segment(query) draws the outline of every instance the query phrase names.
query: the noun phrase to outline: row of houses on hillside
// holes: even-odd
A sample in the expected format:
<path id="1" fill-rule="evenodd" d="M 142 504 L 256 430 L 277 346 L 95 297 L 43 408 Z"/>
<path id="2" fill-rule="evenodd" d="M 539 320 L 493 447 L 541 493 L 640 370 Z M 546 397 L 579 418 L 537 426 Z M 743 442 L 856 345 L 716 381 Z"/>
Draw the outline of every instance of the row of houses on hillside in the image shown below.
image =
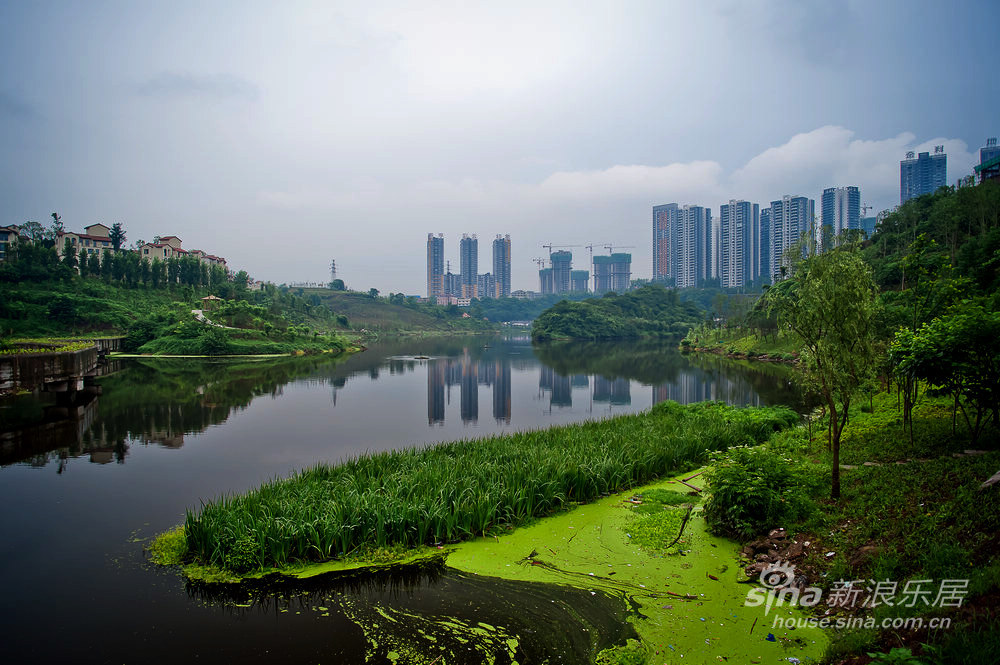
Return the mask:
<path id="1" fill-rule="evenodd" d="M 99 254 L 105 250 L 113 250 L 113 244 L 110 237 L 110 228 L 103 224 L 97 223 L 85 227 L 83 232 L 61 231 L 57 233 L 54 248 L 58 256 L 62 258 L 67 240 L 75 247 L 77 256 L 86 256 L 92 254 Z M 136 249 L 142 258 L 164 260 L 188 256 L 193 257 L 208 265 L 217 265 L 228 269 L 226 260 L 222 257 L 207 253 L 199 249 L 183 250 L 181 239 L 175 236 L 163 236 L 153 243 L 144 243 Z M 0 261 L 5 260 L 10 243 L 22 236 L 20 227 L 16 225 L 0 227 Z"/>

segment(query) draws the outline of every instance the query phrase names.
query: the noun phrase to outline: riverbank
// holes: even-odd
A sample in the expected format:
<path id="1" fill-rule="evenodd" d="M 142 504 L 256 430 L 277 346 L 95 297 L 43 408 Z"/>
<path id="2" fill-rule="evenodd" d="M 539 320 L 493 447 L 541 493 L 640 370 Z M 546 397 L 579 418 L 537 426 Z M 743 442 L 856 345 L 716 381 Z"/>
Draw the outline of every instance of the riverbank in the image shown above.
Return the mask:
<path id="1" fill-rule="evenodd" d="M 869 654 L 903 648 L 913 655 L 913 663 L 986 663 L 1000 660 L 1000 491 L 982 484 L 1000 468 L 1000 443 L 995 429 L 973 444 L 960 423 L 953 432 L 951 402 L 948 398 L 923 396 L 914 411 L 912 441 L 909 426 L 904 427 L 895 396 L 883 393 L 853 408 L 842 444 L 842 499 L 836 503 L 827 499 L 831 455 L 825 443 L 825 418 L 815 420 L 810 440 L 807 428 L 797 428 L 773 437 L 751 457 L 728 454 L 719 460 L 727 470 L 716 482 L 732 483 L 725 490 L 729 518 L 715 523 L 716 530 L 729 531 L 757 516 L 756 531 L 744 537 L 744 570 L 751 576 L 778 562 L 794 567 L 796 586 L 821 588 L 827 600 L 845 580 L 861 580 L 864 584 L 851 602 L 830 606 L 824 602 L 819 613 L 823 618 L 856 622 L 833 631 L 827 662 L 856 665 L 874 662 Z M 876 580 L 893 589 L 891 598 L 922 580 L 935 596 L 913 606 L 906 603 L 864 605 Z M 768 520 L 753 502 L 766 500 L 766 495 L 752 495 L 744 479 L 774 471 L 784 484 L 768 483 L 780 501 L 767 504 L 774 511 Z M 944 581 L 956 580 L 960 590 L 950 606 L 942 606 L 937 595 Z M 931 629 L 931 620 L 950 622 L 948 627 Z M 892 619 L 911 623 L 893 626 Z"/>
<path id="2" fill-rule="evenodd" d="M 785 332 L 763 335 L 753 331 L 741 328 L 727 329 L 700 327 L 690 329 L 680 344 L 680 350 L 715 354 L 737 359 L 744 359 L 797 364 L 801 346 L 800 340 L 792 333 Z"/>

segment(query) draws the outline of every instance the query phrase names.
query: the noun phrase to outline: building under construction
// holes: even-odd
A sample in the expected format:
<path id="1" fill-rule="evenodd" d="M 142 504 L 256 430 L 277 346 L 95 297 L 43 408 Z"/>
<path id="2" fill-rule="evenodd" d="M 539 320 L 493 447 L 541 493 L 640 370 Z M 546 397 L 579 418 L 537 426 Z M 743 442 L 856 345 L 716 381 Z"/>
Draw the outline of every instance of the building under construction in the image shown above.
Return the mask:
<path id="1" fill-rule="evenodd" d="M 612 291 L 620 293 L 627 291 L 631 280 L 631 254 L 625 253 L 616 253 L 606 256 L 594 256 L 595 293 L 602 294 Z"/>

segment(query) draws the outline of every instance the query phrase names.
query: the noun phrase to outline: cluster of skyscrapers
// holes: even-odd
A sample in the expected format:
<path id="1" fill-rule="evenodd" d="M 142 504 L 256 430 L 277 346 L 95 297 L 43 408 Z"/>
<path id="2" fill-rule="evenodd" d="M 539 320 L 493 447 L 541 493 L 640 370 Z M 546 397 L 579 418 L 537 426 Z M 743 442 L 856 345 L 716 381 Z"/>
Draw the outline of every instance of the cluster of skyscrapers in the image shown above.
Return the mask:
<path id="1" fill-rule="evenodd" d="M 743 200 L 732 200 L 720 206 L 718 218 L 713 218 L 711 208 L 673 203 L 653 207 L 653 279 L 681 288 L 698 287 L 716 283 L 723 288 L 737 288 L 771 280 L 779 273 L 783 254 L 806 233 L 815 232 L 815 201 L 806 197 L 786 195 L 761 211 L 759 204 Z M 861 228 L 860 195 L 857 187 L 829 188 L 823 192 L 823 227 L 834 235 L 844 228 Z"/>
<path id="2" fill-rule="evenodd" d="M 460 273 L 451 273 L 450 263 L 445 260 L 444 234 L 427 234 L 427 297 L 446 305 L 453 299 L 470 300 L 476 298 L 494 298 L 509 297 L 511 290 L 511 243 L 509 235 L 497 235 L 493 243 L 493 271 L 482 274 L 478 273 L 478 239 L 476 235 L 463 234 L 459 244 L 460 256 Z"/>
<path id="3" fill-rule="evenodd" d="M 573 255 L 570 251 L 560 250 L 551 253 L 549 257 L 550 267 L 539 269 L 540 293 L 545 294 L 557 294 L 573 292 L 590 292 L 590 272 L 586 270 L 572 270 Z M 610 291 L 623 292 L 629 288 L 631 276 L 631 253 L 613 253 L 609 255 L 593 256 L 594 293 L 603 294 Z"/>
<path id="4" fill-rule="evenodd" d="M 655 206 L 652 210 L 653 241 L 653 280 L 683 288 L 714 284 L 726 288 L 754 286 L 780 279 L 786 252 L 804 238 L 812 251 L 822 251 L 845 230 L 857 230 L 866 234 L 874 232 L 877 218 L 862 216 L 869 208 L 862 205 L 858 186 L 829 187 L 822 192 L 818 219 L 814 200 L 803 196 L 786 195 L 773 201 L 766 207 L 744 200 L 732 200 L 720 206 L 718 217 L 713 218 L 711 207 L 673 203 Z M 936 146 L 933 153 L 908 152 L 900 164 L 900 202 L 935 191 L 947 183 L 947 157 L 942 146 Z M 995 148 L 996 142 L 992 140 L 982 152 Z"/>
<path id="5" fill-rule="evenodd" d="M 816 200 L 801 195 L 785 195 L 765 206 L 749 201 L 732 199 L 720 206 L 716 217 L 708 206 L 669 203 L 652 207 L 653 281 L 680 288 L 716 285 L 725 288 L 754 287 L 781 279 L 788 250 L 805 240 L 805 249 L 821 252 L 846 230 L 872 234 L 878 219 L 863 216 L 871 207 L 862 205 L 860 190 L 856 185 L 824 188 L 817 217 Z M 493 272 L 478 273 L 478 238 L 464 233 L 460 241 L 460 272 L 454 275 L 445 257 L 443 234 L 427 234 L 427 296 L 440 302 L 466 304 L 473 299 L 511 297 L 510 235 L 496 237 L 493 243 Z M 592 272 L 572 269 L 573 252 L 561 249 L 549 253 L 549 266 L 538 260 L 540 293 L 545 294 L 592 291 L 598 294 L 627 291 L 631 284 L 631 253 L 592 256 Z M 908 152 L 900 164 L 900 203 L 934 191 L 947 184 L 947 157 L 943 146 L 935 146 L 933 152 Z M 980 151 L 980 164 L 975 168 L 980 181 L 1000 177 L 1000 147 L 994 137 Z"/>

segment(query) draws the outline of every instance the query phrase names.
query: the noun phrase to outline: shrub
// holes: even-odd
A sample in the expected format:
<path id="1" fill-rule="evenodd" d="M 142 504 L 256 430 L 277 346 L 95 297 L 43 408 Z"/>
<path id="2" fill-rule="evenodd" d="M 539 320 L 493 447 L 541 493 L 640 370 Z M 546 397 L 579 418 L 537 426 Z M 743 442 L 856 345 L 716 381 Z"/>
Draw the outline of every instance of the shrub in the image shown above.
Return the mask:
<path id="1" fill-rule="evenodd" d="M 223 329 L 215 327 L 207 326 L 202 332 L 200 336 L 199 348 L 202 355 L 225 355 L 233 352 L 231 350 L 230 338 L 227 332 Z"/>
<path id="2" fill-rule="evenodd" d="M 129 327 L 122 343 L 123 350 L 127 352 L 136 352 L 141 346 L 154 339 L 158 336 L 159 328 L 153 321 L 146 319 L 142 319 L 137 321 Z"/>
<path id="3" fill-rule="evenodd" d="M 705 475 L 712 492 L 704 511 L 707 524 L 714 533 L 745 538 L 752 537 L 772 527 L 807 515 L 815 508 L 809 496 L 817 487 L 818 480 L 812 472 L 765 448 L 740 446 L 732 448 L 725 452 L 712 454 L 712 466 Z"/>
<path id="4" fill-rule="evenodd" d="M 237 540 L 225 555 L 225 568 L 237 573 L 245 573 L 259 567 L 258 563 L 259 555 L 257 548 L 253 540 L 248 537 L 244 537 Z"/>

